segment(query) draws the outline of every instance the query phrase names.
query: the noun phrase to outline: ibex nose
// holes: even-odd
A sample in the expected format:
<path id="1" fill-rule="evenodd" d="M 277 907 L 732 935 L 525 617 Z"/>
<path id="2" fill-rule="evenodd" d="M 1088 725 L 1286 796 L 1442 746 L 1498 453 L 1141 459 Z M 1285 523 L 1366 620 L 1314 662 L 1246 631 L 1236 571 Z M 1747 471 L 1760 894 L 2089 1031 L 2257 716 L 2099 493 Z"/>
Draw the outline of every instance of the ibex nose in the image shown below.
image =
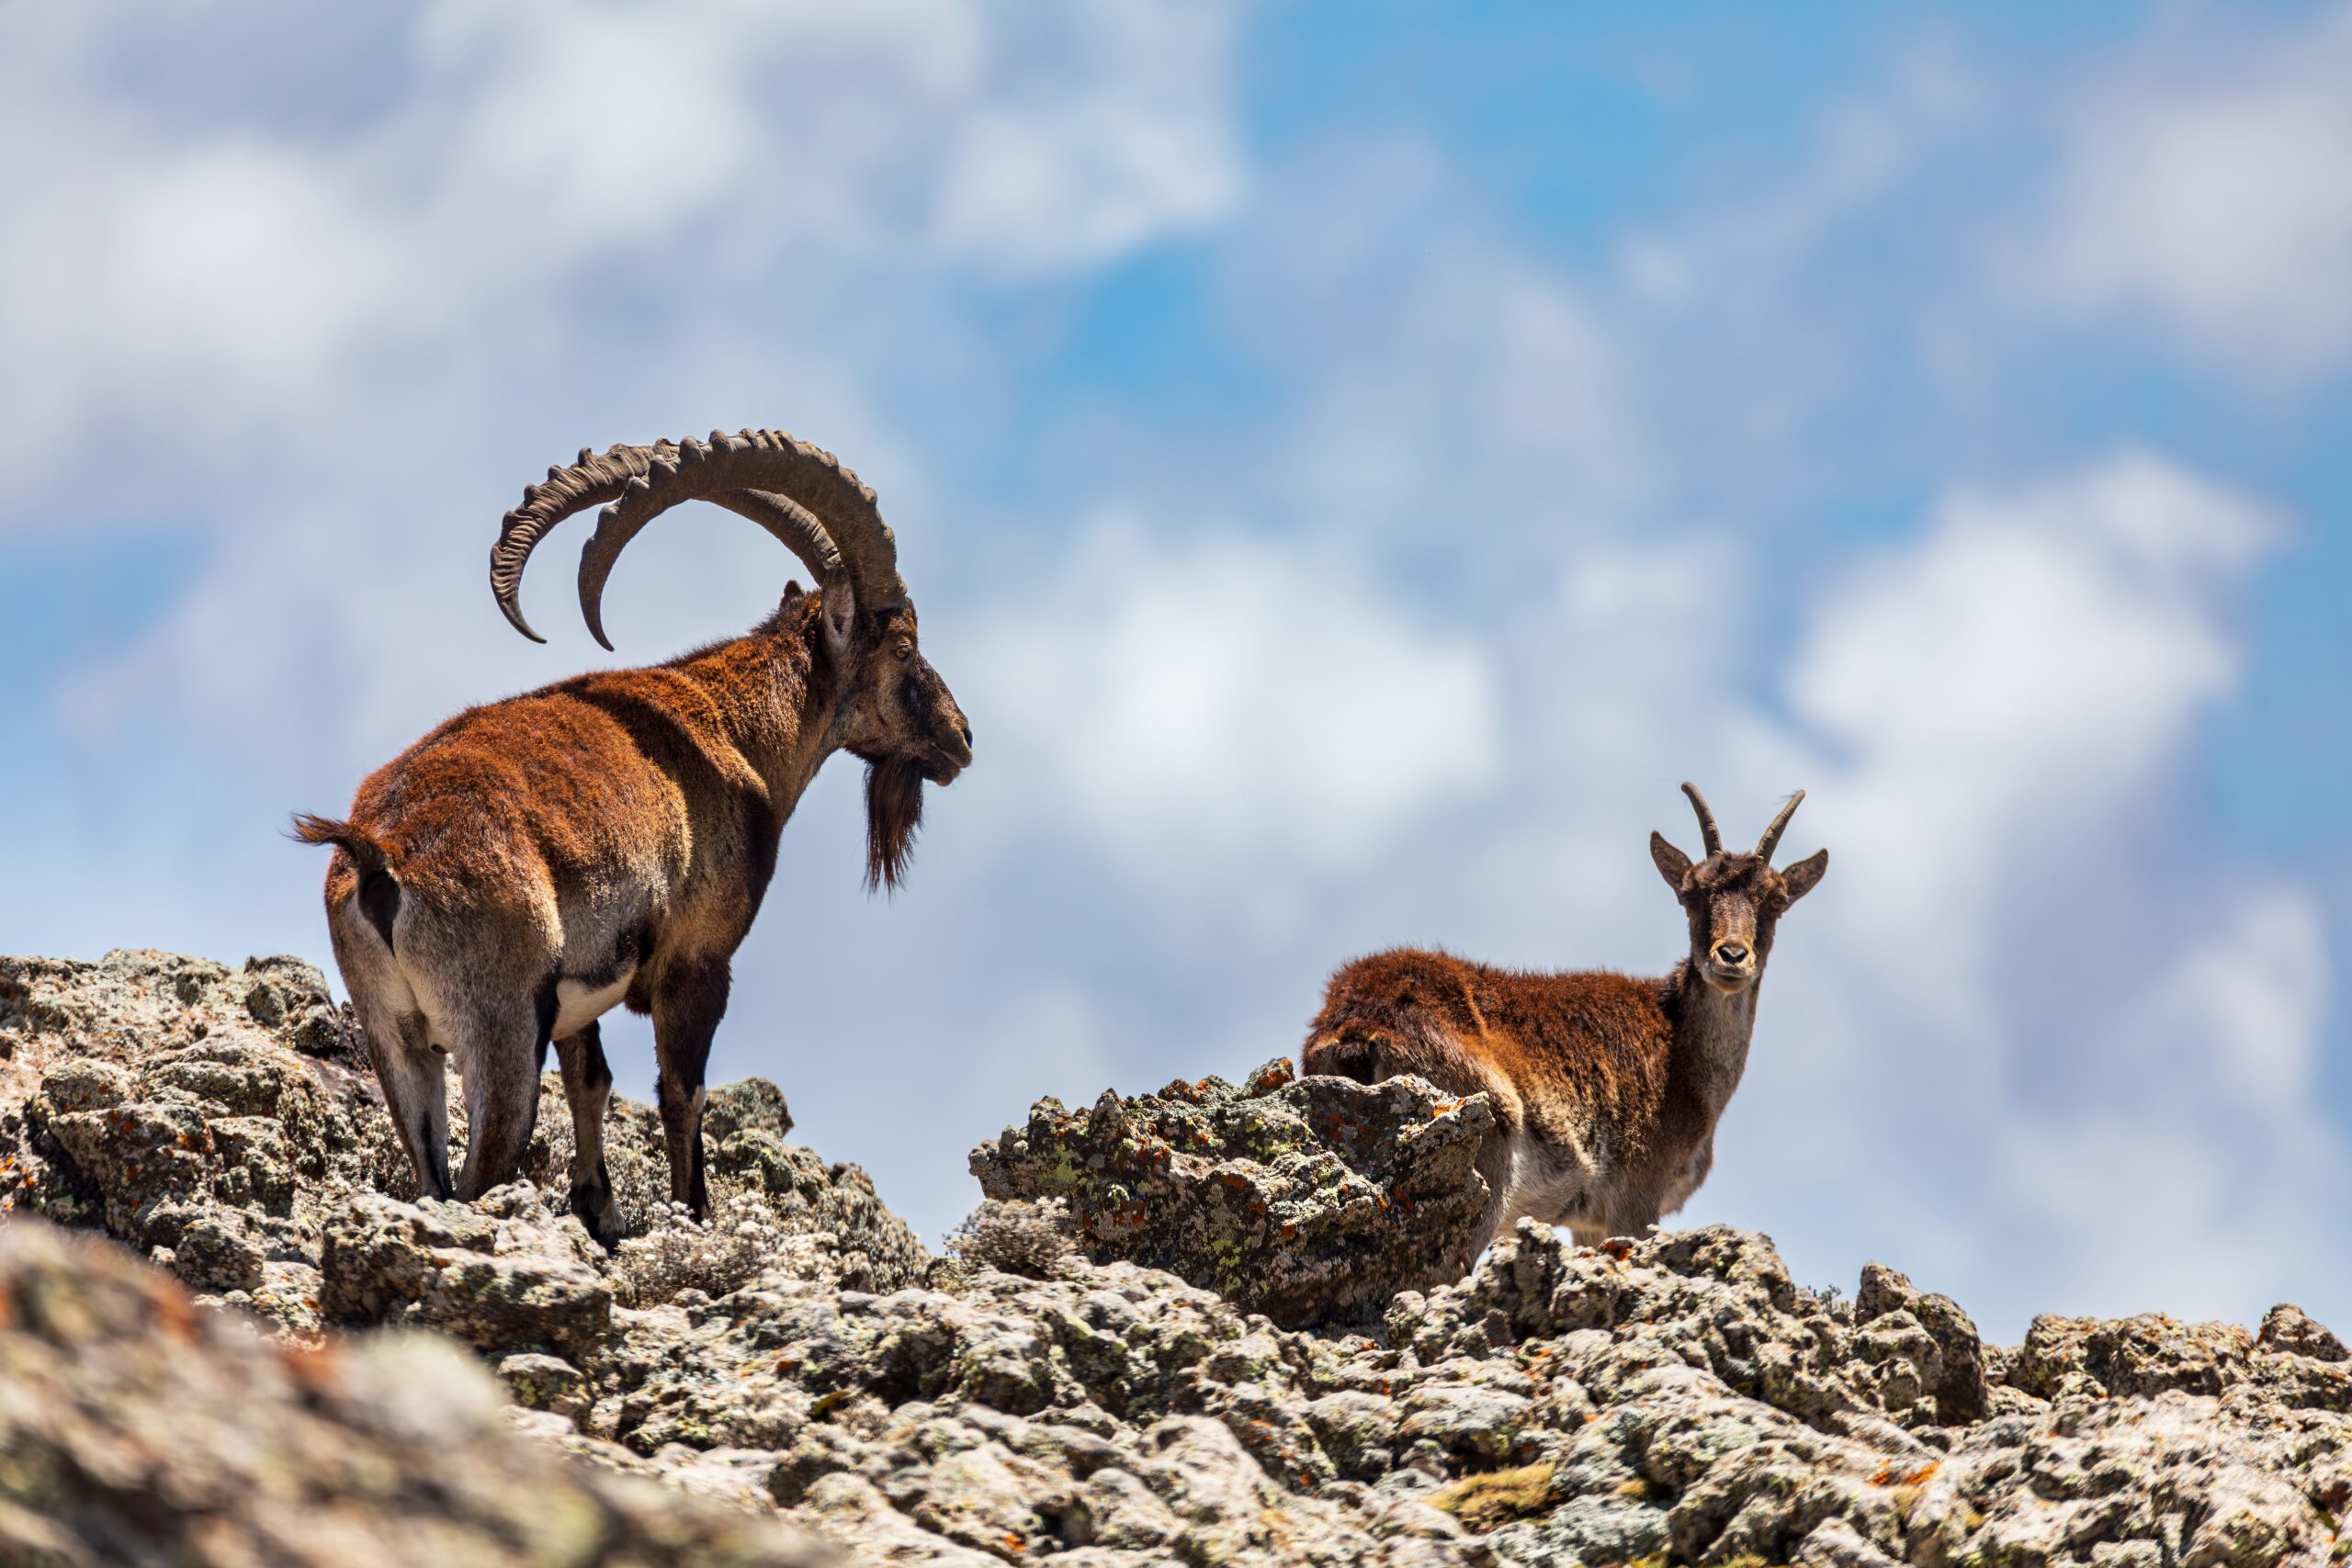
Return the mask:
<path id="1" fill-rule="evenodd" d="M 1717 944 L 1714 950 L 1715 957 L 1724 964 L 1736 966 L 1743 964 L 1747 962 L 1749 951 L 1744 944 L 1729 942 Z"/>

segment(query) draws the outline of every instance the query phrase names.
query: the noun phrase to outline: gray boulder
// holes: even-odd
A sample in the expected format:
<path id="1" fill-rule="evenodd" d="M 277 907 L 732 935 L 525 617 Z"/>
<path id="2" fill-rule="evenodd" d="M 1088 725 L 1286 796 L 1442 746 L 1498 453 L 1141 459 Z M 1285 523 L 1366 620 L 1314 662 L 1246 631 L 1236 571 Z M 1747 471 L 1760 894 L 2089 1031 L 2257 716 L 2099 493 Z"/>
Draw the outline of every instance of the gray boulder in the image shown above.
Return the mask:
<path id="1" fill-rule="evenodd" d="M 1266 1065 L 1239 1087 L 1215 1077 L 1125 1100 L 1107 1091 L 1088 1112 L 1074 1114 L 1050 1097 L 1036 1102 L 1026 1123 L 972 1151 L 969 1165 L 989 1200 L 1066 1201 L 1078 1245 L 1096 1261 L 1125 1259 L 1164 1269 L 1283 1325 L 1375 1320 L 1398 1290 L 1425 1290 L 1464 1275 L 1488 1191 L 1476 1164 L 1497 1122 L 1487 1097 L 1449 1098 L 1417 1077 L 1395 1077 L 1372 1086 L 1336 1077 L 1295 1077 L 1285 1057 Z"/>

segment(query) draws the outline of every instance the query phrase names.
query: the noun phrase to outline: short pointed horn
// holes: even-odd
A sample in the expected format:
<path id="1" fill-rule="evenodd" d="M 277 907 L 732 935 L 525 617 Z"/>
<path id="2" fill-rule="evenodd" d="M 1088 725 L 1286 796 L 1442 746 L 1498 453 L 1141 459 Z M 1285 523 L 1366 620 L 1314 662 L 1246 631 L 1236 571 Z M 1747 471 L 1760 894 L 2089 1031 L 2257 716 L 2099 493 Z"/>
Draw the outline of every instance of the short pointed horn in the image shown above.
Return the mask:
<path id="1" fill-rule="evenodd" d="M 1692 804 L 1702 830 L 1704 855 L 1711 857 L 1722 853 L 1722 840 L 1716 821 L 1706 801 L 1694 784 L 1684 782 L 1681 788 Z"/>
<path id="2" fill-rule="evenodd" d="M 1792 795 L 1764 832 L 1756 852 L 1758 857 L 1769 863 L 1775 852 L 1783 832 L 1794 812 L 1804 797 L 1804 793 L 1801 788 Z"/>

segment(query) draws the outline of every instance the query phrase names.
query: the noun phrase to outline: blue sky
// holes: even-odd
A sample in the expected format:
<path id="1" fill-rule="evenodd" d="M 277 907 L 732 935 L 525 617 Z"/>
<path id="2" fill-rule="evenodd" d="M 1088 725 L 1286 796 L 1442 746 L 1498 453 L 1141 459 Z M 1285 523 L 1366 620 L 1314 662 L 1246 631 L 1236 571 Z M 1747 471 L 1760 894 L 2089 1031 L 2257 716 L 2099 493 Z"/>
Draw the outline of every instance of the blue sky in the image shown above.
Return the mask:
<path id="1" fill-rule="evenodd" d="M 975 1199 L 961 1154 L 1048 1091 L 1084 1100 L 1293 1052 L 1329 967 L 1363 950 L 1413 942 L 1521 964 L 1665 967 L 1679 938 L 1645 835 L 1693 836 L 1675 785 L 1695 776 L 1736 833 L 1804 786 L 1791 848 L 1832 847 L 1832 874 L 1787 926 L 1713 1179 L 1685 1213 L 1771 1231 L 1804 1278 L 1849 1282 L 1865 1257 L 1896 1262 L 2013 1336 L 2034 1309 L 2253 1315 L 2276 1298 L 2352 1319 L 2345 810 L 2352 470 L 2352 9 L 2337 6 L 1649 8 L 1162 6 L 350 5 L 0 6 L 0 419 L 15 456 L 0 513 L 8 743 L 0 752 L 0 950 L 94 954 L 114 944 L 325 956 L 316 857 L 278 836 L 288 810 L 338 808 L 361 775 L 454 707 L 607 661 L 566 615 L 562 570 L 526 585 L 545 649 L 508 632 L 482 586 L 484 547 L 524 481 L 585 444 L 781 423 L 839 450 L 882 494 L 938 661 L 976 724 L 979 765 L 933 805 L 913 885 L 893 902 L 859 893 L 854 769 L 829 770 L 795 818 L 713 1067 L 781 1082 L 807 1135 L 935 1235 Z M 667 519 L 606 598 L 623 659 L 651 660 L 756 620 L 792 570 L 768 539 L 718 514 Z M 607 1031 L 625 1088 L 650 1083 L 650 1037 L 636 1020 Z"/>

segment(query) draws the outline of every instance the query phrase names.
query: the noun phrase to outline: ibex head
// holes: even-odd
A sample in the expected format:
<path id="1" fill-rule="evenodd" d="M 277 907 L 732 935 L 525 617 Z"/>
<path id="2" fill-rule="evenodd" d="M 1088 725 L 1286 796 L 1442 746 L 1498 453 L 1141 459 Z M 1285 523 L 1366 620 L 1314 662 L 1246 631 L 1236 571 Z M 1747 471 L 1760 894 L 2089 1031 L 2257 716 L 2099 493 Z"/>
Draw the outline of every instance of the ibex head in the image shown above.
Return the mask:
<path id="1" fill-rule="evenodd" d="M 1728 994 L 1747 988 L 1760 977 L 1781 914 L 1820 882 L 1828 863 L 1826 849 L 1776 872 L 1770 863 L 1781 835 L 1804 794 L 1800 790 L 1781 807 L 1752 853 L 1725 852 L 1712 811 L 1695 785 L 1686 783 L 1681 786 L 1692 804 L 1702 830 L 1705 858 L 1696 863 L 1657 831 L 1651 835 L 1650 847 L 1655 863 L 1683 905 L 1690 925 L 1692 966 L 1714 987 Z"/>
<path id="2" fill-rule="evenodd" d="M 534 546 L 561 519 L 589 506 L 604 507 L 580 562 L 579 594 L 585 623 L 602 647 L 613 648 L 601 625 L 601 592 L 620 551 L 655 516 L 685 500 L 705 499 L 752 520 L 791 548 L 816 579 L 813 607 L 792 587 L 771 626 L 789 633 L 813 618 L 836 694 L 830 739 L 868 762 L 868 884 L 897 886 L 904 873 L 921 816 L 922 784 L 948 784 L 972 760 L 972 731 L 944 682 L 918 649 L 915 612 L 896 564 L 895 541 L 869 489 L 831 455 L 778 430 L 744 431 L 641 446 L 616 445 L 599 456 L 584 448 L 572 467 L 550 468 L 546 482 L 526 488 L 523 504 L 507 514 L 491 561 L 492 584 L 501 608 L 519 632 L 542 641 L 524 618 L 516 593 Z"/>

